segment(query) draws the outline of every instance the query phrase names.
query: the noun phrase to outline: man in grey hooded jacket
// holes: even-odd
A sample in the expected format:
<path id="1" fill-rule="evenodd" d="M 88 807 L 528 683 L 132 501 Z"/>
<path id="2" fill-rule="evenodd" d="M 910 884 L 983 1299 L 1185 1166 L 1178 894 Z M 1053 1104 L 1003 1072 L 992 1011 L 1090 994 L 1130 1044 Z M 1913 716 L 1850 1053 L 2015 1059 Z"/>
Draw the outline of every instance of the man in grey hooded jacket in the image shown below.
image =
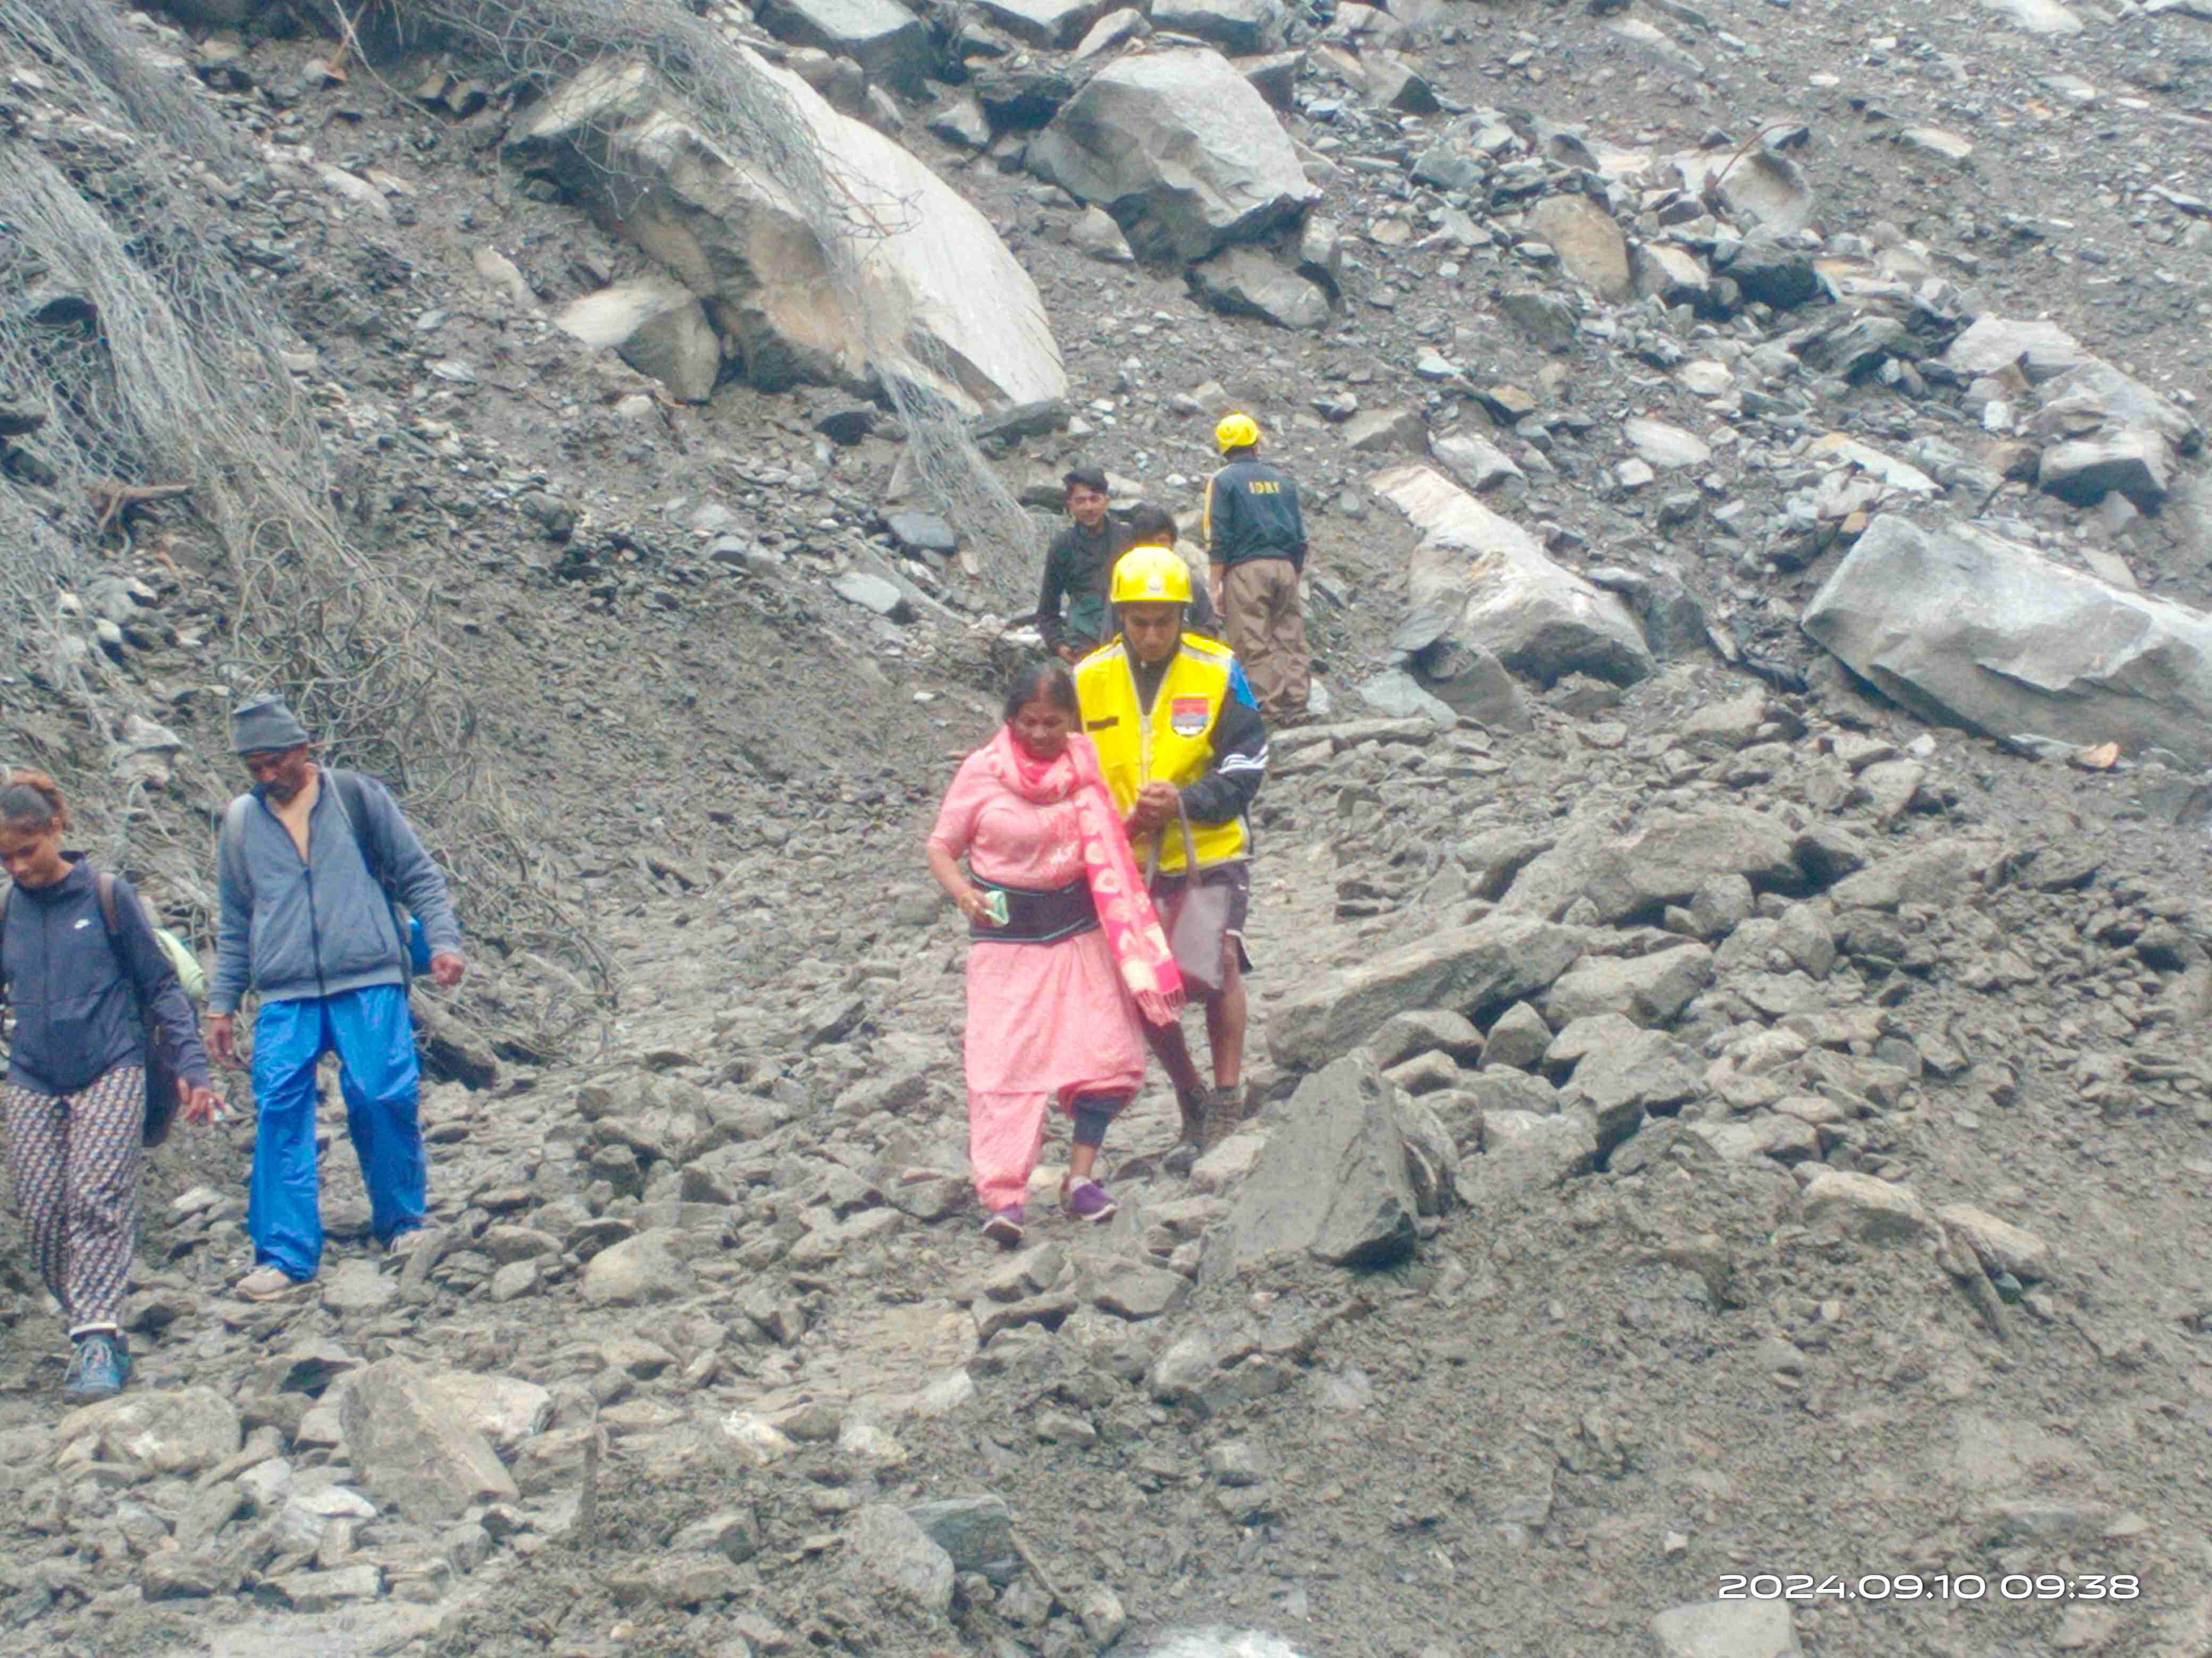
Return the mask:
<path id="1" fill-rule="evenodd" d="M 270 695 L 245 702 L 234 714 L 234 744 L 257 786 L 228 807 L 219 842 L 220 952 L 210 993 L 210 1048 L 218 1060 L 237 1063 L 235 1011 L 249 987 L 259 996 L 251 1066 L 258 1119 L 248 1218 L 258 1265 L 236 1288 L 247 1299 L 274 1299 L 314 1278 L 322 1250 L 315 1128 L 317 1066 L 324 1053 L 337 1054 L 349 1128 L 371 1198 L 373 1227 L 381 1245 L 398 1253 L 422 1228 L 426 1200 L 418 1071 L 407 988 L 410 944 L 392 907 L 396 896 L 423 926 L 435 982 L 450 988 L 466 972 L 459 932 L 441 873 L 389 794 L 373 777 L 318 767 L 307 732 L 281 699 Z"/>

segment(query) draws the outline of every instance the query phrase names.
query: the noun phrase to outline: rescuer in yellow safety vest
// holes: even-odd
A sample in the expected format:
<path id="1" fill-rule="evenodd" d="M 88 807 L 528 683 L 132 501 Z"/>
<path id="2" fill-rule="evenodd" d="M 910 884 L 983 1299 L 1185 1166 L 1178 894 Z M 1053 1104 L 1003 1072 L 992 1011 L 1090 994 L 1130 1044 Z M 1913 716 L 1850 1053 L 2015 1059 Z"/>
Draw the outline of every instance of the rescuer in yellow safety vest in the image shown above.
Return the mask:
<path id="1" fill-rule="evenodd" d="M 1244 929 L 1250 894 L 1249 807 L 1266 776 L 1267 732 L 1243 671 L 1227 646 L 1183 630 L 1193 590 L 1189 567 L 1165 547 L 1139 546 L 1125 552 L 1115 568 L 1109 591 L 1120 636 L 1082 659 L 1074 670 L 1084 723 L 1141 860 L 1158 862 L 1150 890 L 1184 970 L 1186 988 L 1205 1004 L 1214 1084 L 1203 1084 L 1178 1025 L 1146 1027 L 1147 1037 L 1177 1090 L 1186 1157 L 1218 1141 L 1244 1114 L 1241 1072 L 1247 1020 Z M 1193 884 L 1215 892 L 1179 926 Z M 1194 872 L 1179 818 L 1188 822 Z"/>

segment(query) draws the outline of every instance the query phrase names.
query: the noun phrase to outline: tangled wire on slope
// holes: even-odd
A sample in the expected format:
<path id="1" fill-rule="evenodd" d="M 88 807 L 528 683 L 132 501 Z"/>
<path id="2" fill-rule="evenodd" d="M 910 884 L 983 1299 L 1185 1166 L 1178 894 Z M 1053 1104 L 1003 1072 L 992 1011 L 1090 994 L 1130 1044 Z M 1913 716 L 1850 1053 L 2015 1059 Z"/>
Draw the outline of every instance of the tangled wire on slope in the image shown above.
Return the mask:
<path id="1" fill-rule="evenodd" d="M 761 62 L 676 0 L 378 0 L 378 8 L 409 44 L 441 43 L 500 65 L 506 72 L 551 83 L 610 57 L 643 61 L 686 101 L 690 116 L 717 149 L 771 177 L 806 222 L 830 271 L 843 316 L 856 331 L 863 355 L 908 432 L 908 452 L 921 483 L 977 555 L 981 580 L 997 598 L 1016 603 L 1029 592 L 1036 535 L 1036 525 L 971 440 L 962 410 L 945 389 L 962 384 L 962 370 L 939 345 L 896 323 L 868 299 L 866 259 L 872 244 L 898 232 L 905 205 L 869 180 L 849 176 L 830 163 L 805 116 Z"/>
<path id="2" fill-rule="evenodd" d="M 117 527 L 123 493 L 179 484 L 234 583 L 221 672 L 239 690 L 278 684 L 345 762 L 375 771 L 405 793 L 410 813 L 430 823 L 482 930 L 549 942 L 603 985 L 606 972 L 574 908 L 553 895 L 516 811 L 477 768 L 478 715 L 429 615 L 427 583 L 353 541 L 334 510 L 330 450 L 283 356 L 291 341 L 264 283 L 223 235 L 222 205 L 242 199 L 260 165 L 189 81 L 143 55 L 104 0 L 0 0 L 0 59 L 34 76 L 41 108 L 0 171 L 0 392 L 43 421 L 20 438 L 0 491 L 0 528 L 12 555 L 0 564 L 0 638 L 15 665 L 30 671 L 51 658 L 58 592 L 98 573 L 102 535 Z M 41 676 L 98 726 L 114 714 L 84 688 Z"/>

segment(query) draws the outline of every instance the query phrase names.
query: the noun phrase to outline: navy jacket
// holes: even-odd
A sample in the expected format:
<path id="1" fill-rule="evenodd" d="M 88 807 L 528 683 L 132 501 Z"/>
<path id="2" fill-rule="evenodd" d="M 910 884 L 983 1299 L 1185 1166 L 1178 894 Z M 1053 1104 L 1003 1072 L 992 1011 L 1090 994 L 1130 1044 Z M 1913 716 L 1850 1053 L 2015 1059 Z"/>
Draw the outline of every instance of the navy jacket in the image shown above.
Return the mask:
<path id="1" fill-rule="evenodd" d="M 1229 566 L 1255 559 L 1284 558 L 1302 572 L 1308 545 L 1297 484 L 1285 472 L 1261 460 L 1235 461 L 1215 472 L 1208 481 L 1205 499 L 1205 534 L 1210 563 Z"/>
<path id="2" fill-rule="evenodd" d="M 267 1001 L 322 998 L 374 985 L 404 982 L 407 950 L 383 889 L 365 861 L 327 768 L 318 775 L 318 795 L 309 814 L 309 856 L 306 860 L 259 788 L 232 802 L 217 847 L 221 908 L 218 961 L 209 998 L 214 1013 L 233 1013 L 249 987 Z M 383 785 L 362 774 L 368 847 L 409 909 L 422 922 L 433 953 L 460 950 L 460 934 L 442 874 Z"/>
<path id="3" fill-rule="evenodd" d="M 0 948 L 0 973 L 15 1018 L 7 1081 L 42 1094 L 57 1096 L 80 1093 L 117 1066 L 146 1063 L 146 1040 L 139 1007 L 149 1006 L 171 1037 L 183 1077 L 198 1087 L 213 1084 L 191 1004 L 132 887 L 118 875 L 114 884 L 118 932 L 111 941 L 100 904 L 94 869 L 81 853 L 68 853 L 71 868 L 62 879 L 42 890 L 15 886 L 9 893 Z"/>

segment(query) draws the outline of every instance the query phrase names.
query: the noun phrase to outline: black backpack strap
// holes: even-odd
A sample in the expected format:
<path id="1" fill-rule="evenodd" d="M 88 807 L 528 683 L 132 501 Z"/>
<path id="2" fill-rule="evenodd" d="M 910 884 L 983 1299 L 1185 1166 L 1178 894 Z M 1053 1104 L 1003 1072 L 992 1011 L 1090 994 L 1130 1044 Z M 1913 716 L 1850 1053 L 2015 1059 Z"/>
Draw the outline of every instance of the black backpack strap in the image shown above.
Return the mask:
<path id="1" fill-rule="evenodd" d="M 144 1000 L 145 993 L 137 981 L 131 958 L 122 947 L 122 924 L 120 920 L 117 877 L 111 871 L 100 870 L 95 872 L 95 890 L 111 948 L 136 994 Z M 146 925 L 151 929 L 150 918 Z"/>
<path id="2" fill-rule="evenodd" d="M 368 810 L 362 779 L 358 774 L 343 768 L 331 768 L 324 774 L 330 780 L 349 823 L 359 853 L 371 877 L 391 896 L 392 885 L 383 859 L 375 850 L 367 829 Z"/>
<path id="3" fill-rule="evenodd" d="M 117 877 L 110 871 L 100 870 L 95 872 L 95 890 L 111 950 L 139 1003 L 143 1013 L 147 1005 L 146 993 L 138 981 L 131 957 L 121 946 L 122 930 L 118 910 Z"/>
<path id="4" fill-rule="evenodd" d="M 111 942 L 118 938 L 120 933 L 115 877 L 112 872 L 101 870 L 95 872 L 96 891 L 107 935 Z"/>
<path id="5" fill-rule="evenodd" d="M 386 897 L 400 947 L 404 978 L 411 982 L 413 969 L 404 904 L 397 884 L 389 872 L 388 861 L 378 853 L 367 829 L 368 809 L 362 774 L 344 768 L 330 768 L 325 772 L 344 811 L 366 869 Z"/>

